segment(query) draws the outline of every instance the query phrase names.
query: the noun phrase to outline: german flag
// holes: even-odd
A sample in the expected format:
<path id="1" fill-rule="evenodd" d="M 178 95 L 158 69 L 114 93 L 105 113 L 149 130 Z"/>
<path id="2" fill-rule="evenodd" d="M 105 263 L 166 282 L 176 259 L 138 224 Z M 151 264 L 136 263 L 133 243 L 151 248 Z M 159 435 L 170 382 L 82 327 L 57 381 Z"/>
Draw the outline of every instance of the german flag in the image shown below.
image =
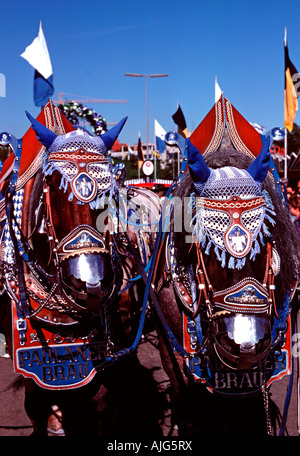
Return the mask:
<path id="1" fill-rule="evenodd" d="M 185 138 L 188 138 L 189 135 L 186 123 L 185 118 L 181 109 L 180 105 L 178 103 L 178 107 L 177 110 L 172 116 L 172 118 L 177 126 L 178 126 L 178 133 Z"/>
<path id="2" fill-rule="evenodd" d="M 298 100 L 299 94 L 296 93 L 295 85 L 298 79 L 298 72 L 295 67 L 292 63 L 289 57 L 286 35 L 285 36 L 284 44 L 285 52 L 285 79 L 284 102 L 284 118 L 285 126 L 290 133 L 293 129 L 293 125 L 295 116 L 298 109 Z"/>
<path id="3" fill-rule="evenodd" d="M 138 144 L 138 169 L 140 170 L 143 164 L 144 160 L 144 155 L 140 137 L 139 135 Z"/>

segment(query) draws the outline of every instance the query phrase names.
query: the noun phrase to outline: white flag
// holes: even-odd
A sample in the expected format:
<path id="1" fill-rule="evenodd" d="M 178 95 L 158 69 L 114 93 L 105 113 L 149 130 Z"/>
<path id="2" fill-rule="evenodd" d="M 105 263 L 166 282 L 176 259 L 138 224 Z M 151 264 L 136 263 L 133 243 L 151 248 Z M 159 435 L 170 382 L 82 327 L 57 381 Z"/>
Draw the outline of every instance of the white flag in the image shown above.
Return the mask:
<path id="1" fill-rule="evenodd" d="M 217 77 L 215 77 L 215 103 L 219 100 L 222 94 L 221 88 L 220 87 L 217 81 Z"/>
<path id="2" fill-rule="evenodd" d="M 40 22 L 39 32 L 38 35 L 29 46 L 27 46 L 25 50 L 21 55 L 24 59 L 28 61 L 33 67 L 35 69 L 46 79 L 47 79 L 51 76 L 53 72 L 50 58 L 45 38 L 42 28 L 42 23 Z"/>
<path id="3" fill-rule="evenodd" d="M 165 141 L 164 141 L 166 133 L 166 132 L 156 119 L 154 119 L 154 127 L 156 142 L 156 148 L 159 153 L 159 154 L 163 153 L 166 147 Z"/>

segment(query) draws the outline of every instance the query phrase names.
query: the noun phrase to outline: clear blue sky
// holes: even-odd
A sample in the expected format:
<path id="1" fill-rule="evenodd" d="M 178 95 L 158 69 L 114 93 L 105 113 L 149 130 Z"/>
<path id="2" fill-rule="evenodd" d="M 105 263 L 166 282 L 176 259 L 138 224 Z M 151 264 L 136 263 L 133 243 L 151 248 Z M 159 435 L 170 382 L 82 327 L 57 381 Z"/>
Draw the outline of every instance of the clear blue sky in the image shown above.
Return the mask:
<path id="1" fill-rule="evenodd" d="M 139 130 L 145 143 L 146 136 L 145 79 L 125 77 L 126 72 L 149 74 L 168 73 L 168 78 L 148 79 L 149 113 L 149 140 L 153 139 L 155 117 L 166 131 L 173 130 L 172 114 L 176 111 L 178 101 L 185 115 L 189 129 L 193 131 L 214 104 L 214 81 L 217 74 L 219 84 L 225 95 L 248 121 L 259 123 L 268 129 L 283 124 L 284 56 L 283 49 L 284 27 L 288 28 L 288 41 L 290 58 L 300 72 L 300 10 L 298 1 L 244 1 L 161 0 L 67 1 L 63 0 L 1 1 L 0 50 L 0 72 L 6 77 L 6 98 L 0 98 L 0 131 L 8 131 L 21 138 L 29 127 L 29 122 L 25 114 L 26 109 L 36 118 L 40 109 L 34 106 L 32 91 L 34 70 L 20 55 L 38 34 L 39 24 L 41 19 L 53 67 L 55 92 L 54 101 L 60 92 L 103 99 L 127 99 L 127 104 L 96 104 L 91 106 L 109 122 L 115 122 L 128 115 L 128 120 L 120 136 L 120 141 L 132 144 L 137 142 Z M 295 121 L 300 123 L 299 111 Z"/>

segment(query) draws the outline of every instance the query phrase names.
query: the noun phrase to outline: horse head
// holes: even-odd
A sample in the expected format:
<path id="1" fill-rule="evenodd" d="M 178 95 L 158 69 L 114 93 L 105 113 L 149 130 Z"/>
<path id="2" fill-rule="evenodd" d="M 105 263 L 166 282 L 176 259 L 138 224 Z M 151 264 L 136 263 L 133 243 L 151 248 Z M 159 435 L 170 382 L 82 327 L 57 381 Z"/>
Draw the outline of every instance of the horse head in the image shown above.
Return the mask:
<path id="1" fill-rule="evenodd" d="M 37 253 L 40 264 L 56 277 L 59 292 L 67 305 L 79 312 L 95 311 L 111 300 L 118 287 L 122 274 L 113 253 L 107 217 L 105 223 L 106 228 L 102 234 L 97 229 L 97 220 L 100 214 L 105 212 L 105 204 L 114 197 L 117 189 L 107 152 L 112 146 L 125 123 L 126 117 L 117 125 L 100 137 L 92 136 L 83 130 L 76 130 L 63 135 L 56 135 L 27 113 L 39 141 L 46 147 L 39 176 L 36 182 L 30 204 L 31 238 L 33 249 Z"/>
<path id="2" fill-rule="evenodd" d="M 203 335 L 203 346 L 198 341 L 198 351 L 209 355 L 216 363 L 237 370 L 255 369 L 261 363 L 265 361 L 274 344 L 274 328 L 280 319 L 285 300 L 290 298 L 289 294 L 295 283 L 297 261 L 294 246 L 289 246 L 290 258 L 286 261 L 289 255 L 280 240 L 285 226 L 291 238 L 291 245 L 296 238 L 286 210 L 272 180 L 268 175 L 270 155 L 270 140 L 267 136 L 260 153 L 252 163 L 249 157 L 235 150 L 217 151 L 210 153 L 206 160 L 195 146 L 187 139 L 189 172 L 174 195 L 189 196 L 189 207 L 192 230 L 192 242 L 189 258 L 183 252 L 182 243 L 186 242 L 180 233 L 174 233 L 174 259 L 178 266 L 183 265 L 192 289 L 198 289 L 186 305 L 196 333 Z M 183 288 L 180 299 L 184 304 L 184 296 L 188 298 L 189 293 Z M 182 282 L 178 272 L 177 283 Z"/>

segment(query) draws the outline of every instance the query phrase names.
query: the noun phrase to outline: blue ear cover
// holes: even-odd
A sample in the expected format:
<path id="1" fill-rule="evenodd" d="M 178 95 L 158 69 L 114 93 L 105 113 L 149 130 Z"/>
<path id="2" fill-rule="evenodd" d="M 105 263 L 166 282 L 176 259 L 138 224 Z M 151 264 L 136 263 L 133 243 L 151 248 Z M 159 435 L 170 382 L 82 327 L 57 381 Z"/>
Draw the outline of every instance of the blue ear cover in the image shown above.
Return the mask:
<path id="1" fill-rule="evenodd" d="M 128 117 L 124 117 L 119 123 L 109 130 L 100 136 L 100 138 L 103 142 L 104 143 L 107 150 L 109 150 L 113 145 L 120 133 L 123 127 L 126 122 Z"/>
<path id="2" fill-rule="evenodd" d="M 35 119 L 26 111 L 25 111 L 27 116 L 30 121 L 35 132 L 38 140 L 48 149 L 57 137 L 57 135 L 50 130 Z"/>
<path id="3" fill-rule="evenodd" d="M 269 163 L 271 156 L 270 149 L 271 143 L 271 139 L 268 135 L 264 141 L 264 142 L 260 153 L 253 162 L 248 168 L 247 170 L 256 182 L 262 184 L 262 183 L 267 175 L 269 167 Z"/>
<path id="4" fill-rule="evenodd" d="M 200 184 L 204 184 L 210 176 L 211 172 L 210 168 L 207 166 L 203 157 L 199 150 L 191 143 L 190 138 L 187 139 L 188 153 L 188 163 L 190 174 L 194 182 Z"/>

